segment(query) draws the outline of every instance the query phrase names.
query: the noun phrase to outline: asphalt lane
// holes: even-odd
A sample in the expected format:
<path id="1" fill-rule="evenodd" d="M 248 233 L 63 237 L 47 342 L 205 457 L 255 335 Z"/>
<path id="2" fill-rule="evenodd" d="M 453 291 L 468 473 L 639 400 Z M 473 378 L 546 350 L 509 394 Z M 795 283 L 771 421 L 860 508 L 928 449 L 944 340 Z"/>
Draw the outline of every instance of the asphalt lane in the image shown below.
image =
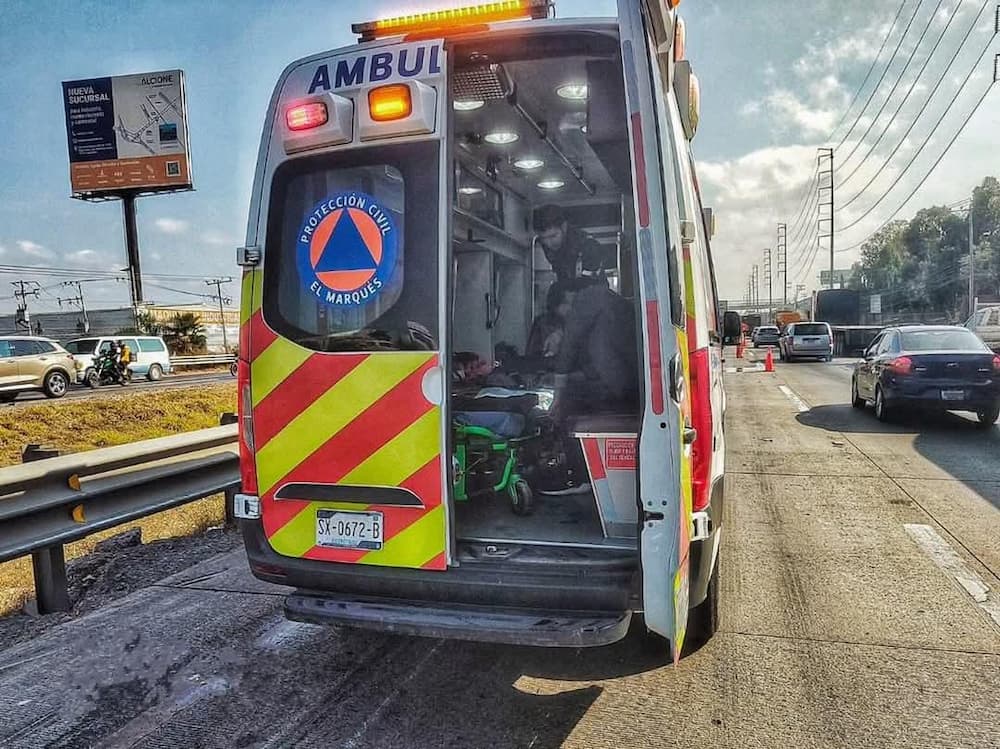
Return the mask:
<path id="1" fill-rule="evenodd" d="M 847 405 L 850 369 L 835 363 L 779 365 L 773 374 L 749 370 L 727 376 L 729 458 L 721 574 L 721 630 L 709 643 L 673 668 L 642 648 L 637 638 L 596 650 L 556 651 L 398 637 L 288 623 L 280 616 L 283 590 L 251 580 L 241 552 L 221 555 L 25 643 L 0 651 L 0 746 L 215 747 L 759 747 L 997 747 L 1000 743 L 1000 630 L 986 610 L 999 588 L 988 532 L 996 542 L 998 467 L 979 467 L 978 458 L 996 448 L 996 436 L 949 419 L 927 430 L 918 424 L 886 427 Z M 931 528 L 959 562 L 991 587 L 979 603 L 906 529 Z"/>
<path id="2" fill-rule="evenodd" d="M 70 401 L 89 399 L 98 399 L 113 394 L 135 390 L 181 389 L 231 382 L 235 385 L 235 378 L 228 372 L 213 372 L 207 373 L 166 375 L 160 380 L 156 382 L 149 381 L 144 378 L 135 380 L 128 386 L 109 385 L 93 389 L 83 386 L 73 386 L 62 399 L 49 399 L 39 392 L 28 392 L 20 394 L 13 403 L 0 405 L 0 408 L 9 407 L 15 408 L 43 403 L 57 404 Z"/>

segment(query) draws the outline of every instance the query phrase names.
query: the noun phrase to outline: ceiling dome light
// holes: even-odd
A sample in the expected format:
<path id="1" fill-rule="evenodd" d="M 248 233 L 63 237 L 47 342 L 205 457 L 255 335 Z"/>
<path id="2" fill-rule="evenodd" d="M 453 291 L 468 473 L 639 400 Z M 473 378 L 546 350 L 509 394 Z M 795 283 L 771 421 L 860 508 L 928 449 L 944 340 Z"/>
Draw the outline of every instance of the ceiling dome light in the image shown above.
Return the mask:
<path id="1" fill-rule="evenodd" d="M 496 131 L 486 135 L 484 139 L 488 143 L 496 145 L 507 145 L 515 142 L 519 139 L 519 135 L 517 133 L 510 131 Z"/>
<path id="2" fill-rule="evenodd" d="M 474 111 L 483 107 L 485 103 L 483 100 L 473 100 L 455 100 L 453 103 L 453 108 L 455 111 L 462 112 Z"/>
<path id="3" fill-rule="evenodd" d="M 513 164 L 515 168 L 527 171 L 531 171 L 543 167 L 545 162 L 542 159 L 526 157 L 521 159 L 515 160 Z"/>
<path id="4" fill-rule="evenodd" d="M 547 179 L 538 183 L 538 187 L 545 190 L 556 190 L 560 189 L 565 185 L 564 181 L 557 179 Z"/>
<path id="5" fill-rule="evenodd" d="M 569 83 L 558 87 L 556 91 L 557 95 L 564 99 L 578 101 L 587 99 L 588 95 L 588 85 L 585 83 Z"/>
<path id="6" fill-rule="evenodd" d="M 459 193 L 463 195 L 476 195 L 482 193 L 482 188 L 473 186 L 463 186 L 458 189 Z"/>

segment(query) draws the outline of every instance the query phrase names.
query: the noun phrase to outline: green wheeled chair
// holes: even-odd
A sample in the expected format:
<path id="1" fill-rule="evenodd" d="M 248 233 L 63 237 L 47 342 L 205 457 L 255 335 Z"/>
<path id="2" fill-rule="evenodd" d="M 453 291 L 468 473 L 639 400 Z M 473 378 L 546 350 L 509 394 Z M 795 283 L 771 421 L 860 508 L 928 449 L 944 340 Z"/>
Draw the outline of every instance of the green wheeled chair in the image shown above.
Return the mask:
<path id="1" fill-rule="evenodd" d="M 454 481 L 454 497 L 456 501 L 468 501 L 477 496 L 507 494 L 513 513 L 520 515 L 529 515 L 533 510 L 533 494 L 528 482 L 520 473 L 520 456 L 526 444 L 538 436 L 537 432 L 515 436 L 504 436 L 505 429 L 496 431 L 486 426 L 456 422 L 453 427 L 454 443 L 453 465 Z"/>

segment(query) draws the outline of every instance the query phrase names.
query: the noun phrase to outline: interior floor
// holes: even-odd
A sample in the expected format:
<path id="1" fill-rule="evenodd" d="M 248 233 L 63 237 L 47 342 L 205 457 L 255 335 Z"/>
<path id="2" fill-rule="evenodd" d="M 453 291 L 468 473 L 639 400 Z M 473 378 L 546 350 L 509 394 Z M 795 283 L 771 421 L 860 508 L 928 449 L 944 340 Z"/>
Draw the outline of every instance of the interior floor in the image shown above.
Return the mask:
<path id="1" fill-rule="evenodd" d="M 460 540 L 481 541 L 526 542 L 622 549 L 631 550 L 636 548 L 635 540 L 626 538 L 605 538 L 593 493 L 588 492 L 576 495 L 560 496 L 534 495 L 534 512 L 527 516 L 515 515 L 505 495 L 475 497 L 465 502 L 456 503 L 456 525 Z"/>

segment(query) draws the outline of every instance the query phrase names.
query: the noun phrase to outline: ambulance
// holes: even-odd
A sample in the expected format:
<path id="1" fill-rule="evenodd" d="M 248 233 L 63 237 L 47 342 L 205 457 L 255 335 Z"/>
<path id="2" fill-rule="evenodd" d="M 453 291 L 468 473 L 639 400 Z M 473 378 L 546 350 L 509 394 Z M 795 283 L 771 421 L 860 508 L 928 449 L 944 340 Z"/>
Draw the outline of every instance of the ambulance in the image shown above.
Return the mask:
<path id="1" fill-rule="evenodd" d="M 690 144 L 698 126 L 699 86 L 685 53 L 685 30 L 674 0 L 620 0 L 616 19 L 556 19 L 552 0 L 506 0 L 355 24 L 358 44 L 295 61 L 281 75 L 267 111 L 253 186 L 245 247 L 237 251 L 243 271 L 239 366 L 241 483 L 234 503 L 254 576 L 293 588 L 284 607 L 288 619 L 407 634 L 555 647 L 601 646 L 635 633 L 649 637 L 676 661 L 687 638 L 704 642 L 716 627 L 725 448 L 720 334 L 710 243 L 715 216 L 702 206 Z"/>

